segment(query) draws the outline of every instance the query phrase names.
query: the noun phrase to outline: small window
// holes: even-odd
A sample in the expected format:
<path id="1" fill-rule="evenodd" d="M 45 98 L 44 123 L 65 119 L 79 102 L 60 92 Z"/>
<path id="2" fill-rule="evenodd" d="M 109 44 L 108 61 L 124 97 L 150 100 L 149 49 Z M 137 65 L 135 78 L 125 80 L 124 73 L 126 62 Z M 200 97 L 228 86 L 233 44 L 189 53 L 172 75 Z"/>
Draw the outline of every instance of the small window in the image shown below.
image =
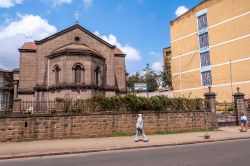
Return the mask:
<path id="1" fill-rule="evenodd" d="M 75 37 L 75 42 L 79 42 L 80 41 L 80 37 L 78 36 Z"/>
<path id="2" fill-rule="evenodd" d="M 204 33 L 200 35 L 199 36 L 199 40 L 200 48 L 208 47 L 209 46 L 208 33 Z"/>
<path id="3" fill-rule="evenodd" d="M 59 66 L 55 66 L 54 68 L 55 78 L 55 83 L 56 85 L 59 84 L 60 80 L 60 70 Z"/>
<path id="4" fill-rule="evenodd" d="M 209 51 L 205 52 L 200 54 L 201 62 L 201 67 L 208 66 L 210 66 L 211 65 L 210 60 L 210 55 Z"/>
<path id="5" fill-rule="evenodd" d="M 203 30 L 201 29 L 207 28 L 207 14 L 204 14 L 202 15 L 197 18 L 198 20 L 198 30 Z"/>
<path id="6" fill-rule="evenodd" d="M 100 68 L 101 67 L 97 66 L 95 72 L 95 83 L 98 87 L 99 83 L 99 78 Z"/>
<path id="7" fill-rule="evenodd" d="M 212 82 L 211 71 L 204 71 L 206 72 L 201 72 L 202 76 L 202 86 L 205 86 L 212 85 Z"/>

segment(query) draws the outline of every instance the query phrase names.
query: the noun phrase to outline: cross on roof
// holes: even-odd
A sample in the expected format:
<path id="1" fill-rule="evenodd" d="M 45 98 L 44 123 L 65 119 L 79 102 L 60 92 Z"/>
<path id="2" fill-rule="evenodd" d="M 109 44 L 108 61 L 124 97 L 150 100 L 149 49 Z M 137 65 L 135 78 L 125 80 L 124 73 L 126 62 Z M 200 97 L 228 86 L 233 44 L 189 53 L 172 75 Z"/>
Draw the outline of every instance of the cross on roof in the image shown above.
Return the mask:
<path id="1" fill-rule="evenodd" d="M 79 22 L 79 19 L 81 15 L 80 15 L 78 11 L 75 13 L 74 13 L 76 24 L 80 23 Z"/>

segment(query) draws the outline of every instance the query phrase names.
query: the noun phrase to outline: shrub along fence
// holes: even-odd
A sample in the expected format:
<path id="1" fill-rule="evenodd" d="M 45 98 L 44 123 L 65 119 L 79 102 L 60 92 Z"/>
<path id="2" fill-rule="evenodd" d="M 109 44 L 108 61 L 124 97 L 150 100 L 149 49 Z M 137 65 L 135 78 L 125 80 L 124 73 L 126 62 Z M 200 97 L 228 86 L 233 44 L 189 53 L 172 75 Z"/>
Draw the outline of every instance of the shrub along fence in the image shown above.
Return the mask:
<path id="1" fill-rule="evenodd" d="M 54 101 L 20 101 L 20 112 L 25 114 L 46 113 L 53 113 L 60 112 L 69 113 L 92 112 L 110 111 L 125 112 L 130 112 L 135 113 L 141 111 L 184 111 L 194 111 L 202 109 L 202 99 L 178 98 L 169 98 L 166 96 L 156 96 L 149 98 L 142 97 L 138 97 L 132 94 L 122 97 L 110 97 L 98 96 L 88 99 L 82 100 L 78 99 L 78 100 L 58 98 Z"/>

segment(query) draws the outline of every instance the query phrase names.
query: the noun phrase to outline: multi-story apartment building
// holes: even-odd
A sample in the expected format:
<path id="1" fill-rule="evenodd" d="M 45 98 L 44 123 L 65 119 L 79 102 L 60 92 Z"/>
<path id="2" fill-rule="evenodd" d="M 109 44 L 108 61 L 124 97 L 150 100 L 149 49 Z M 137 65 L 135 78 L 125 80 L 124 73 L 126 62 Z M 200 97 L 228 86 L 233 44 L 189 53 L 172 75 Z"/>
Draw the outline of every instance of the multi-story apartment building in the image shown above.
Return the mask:
<path id="1" fill-rule="evenodd" d="M 175 96 L 196 97 L 203 97 L 203 94 L 208 91 L 207 87 L 211 86 L 213 91 L 217 93 L 217 101 L 232 101 L 232 94 L 236 92 L 237 87 L 239 87 L 241 92 L 246 93 L 246 98 L 250 98 L 250 69 L 249 71 L 250 61 L 250 0 L 203 0 L 202 2 L 181 16 L 170 22 L 171 42 L 171 64 L 173 87 Z"/>

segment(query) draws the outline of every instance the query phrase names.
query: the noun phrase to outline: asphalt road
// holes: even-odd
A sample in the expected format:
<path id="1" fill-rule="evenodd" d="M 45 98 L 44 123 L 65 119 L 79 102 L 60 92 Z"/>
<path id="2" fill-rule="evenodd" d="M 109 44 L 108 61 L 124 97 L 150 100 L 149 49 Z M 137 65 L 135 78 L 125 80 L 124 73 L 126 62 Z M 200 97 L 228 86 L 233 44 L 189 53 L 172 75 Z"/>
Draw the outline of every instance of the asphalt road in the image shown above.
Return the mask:
<path id="1" fill-rule="evenodd" d="M 250 140 L 239 140 L 235 141 L 231 141 L 211 143 L 206 143 L 189 145 L 167 146 L 169 147 L 151 148 L 126 150 L 92 153 L 78 154 L 72 155 L 52 156 L 46 157 L 26 158 L 22 159 L 0 160 L 0 166 L 89 166 L 132 166 L 199 166 L 246 166 L 250 165 Z"/>

